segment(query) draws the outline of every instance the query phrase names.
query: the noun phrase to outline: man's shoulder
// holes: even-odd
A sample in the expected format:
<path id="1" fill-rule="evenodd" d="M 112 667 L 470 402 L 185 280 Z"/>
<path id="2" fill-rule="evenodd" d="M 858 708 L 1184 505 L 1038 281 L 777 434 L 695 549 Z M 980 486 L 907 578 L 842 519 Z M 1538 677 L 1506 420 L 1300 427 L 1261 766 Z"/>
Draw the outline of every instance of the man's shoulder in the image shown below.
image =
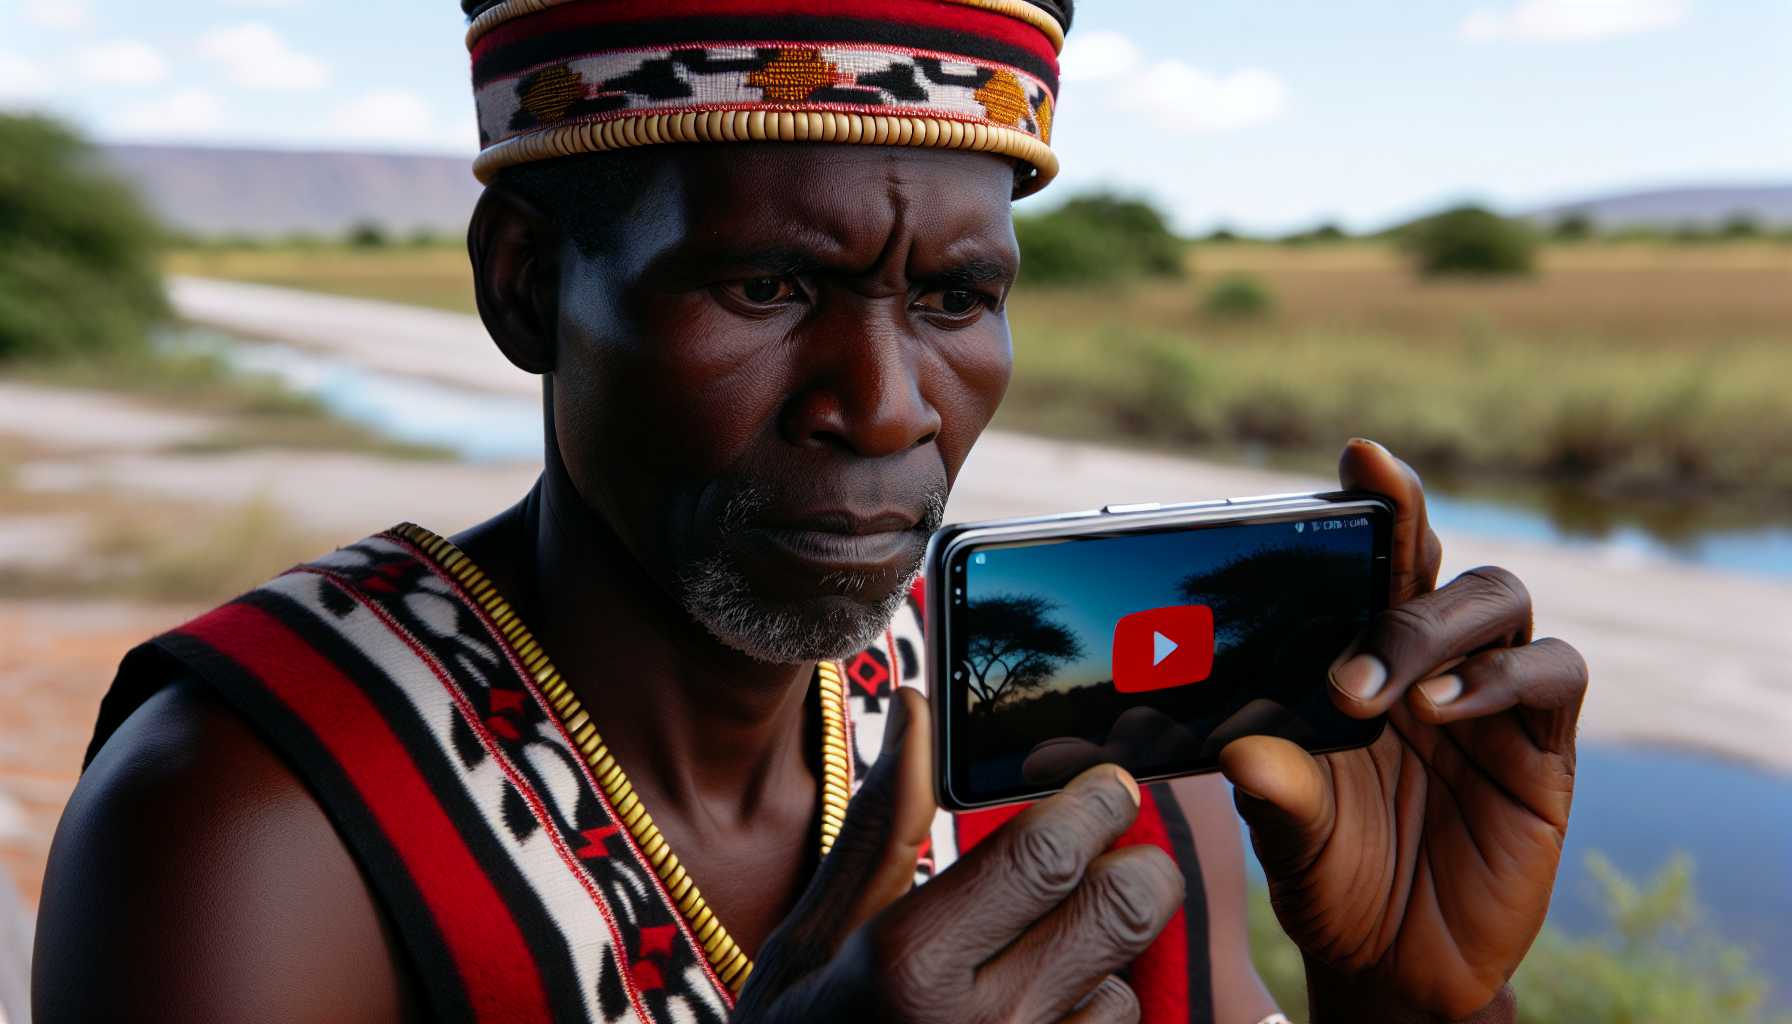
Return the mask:
<path id="1" fill-rule="evenodd" d="M 269 1006 L 314 1006 L 318 997 L 300 991 L 307 973 L 349 989 L 336 1010 L 366 1009 L 366 999 L 403 991 L 378 908 L 353 859 L 329 820 L 302 782 L 250 727 L 198 682 L 183 678 L 166 684 L 134 710 L 98 750 L 64 812 L 47 871 L 38 928 L 34 989 L 38 1012 L 48 1019 L 83 1019 L 166 1000 L 158 1016 L 226 1017 L 234 1007 L 262 1013 Z"/>

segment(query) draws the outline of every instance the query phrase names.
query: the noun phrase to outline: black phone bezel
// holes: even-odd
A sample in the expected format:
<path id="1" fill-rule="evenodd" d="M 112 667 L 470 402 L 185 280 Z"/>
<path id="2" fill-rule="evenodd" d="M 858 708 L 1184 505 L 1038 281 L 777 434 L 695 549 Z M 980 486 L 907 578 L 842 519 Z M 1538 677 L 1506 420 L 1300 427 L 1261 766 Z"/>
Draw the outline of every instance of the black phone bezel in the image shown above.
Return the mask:
<path id="1" fill-rule="evenodd" d="M 1386 497 L 1362 492 L 1322 492 L 1220 500 L 1183 504 L 1126 506 L 1045 516 L 947 525 L 930 540 L 925 565 L 926 593 L 926 671 L 934 740 L 934 789 L 941 808 L 957 813 L 1043 799 L 1061 788 L 1053 786 L 985 799 L 963 799 L 953 781 L 963 773 L 953 745 L 954 720 L 965 713 L 963 689 L 954 687 L 948 670 L 954 641 L 951 624 L 953 609 L 962 606 L 962 597 L 952 592 L 953 571 L 980 548 L 998 544 L 1181 530 L 1221 528 L 1240 525 L 1308 520 L 1358 509 L 1374 513 L 1372 617 L 1387 609 L 1390 595 L 1392 535 L 1396 509 Z M 1378 728 L 1361 742 L 1308 750 L 1316 754 L 1359 748 L 1375 741 L 1385 723 L 1385 717 L 1375 720 Z M 1214 768 L 1142 776 L 1141 783 L 1209 773 Z"/>

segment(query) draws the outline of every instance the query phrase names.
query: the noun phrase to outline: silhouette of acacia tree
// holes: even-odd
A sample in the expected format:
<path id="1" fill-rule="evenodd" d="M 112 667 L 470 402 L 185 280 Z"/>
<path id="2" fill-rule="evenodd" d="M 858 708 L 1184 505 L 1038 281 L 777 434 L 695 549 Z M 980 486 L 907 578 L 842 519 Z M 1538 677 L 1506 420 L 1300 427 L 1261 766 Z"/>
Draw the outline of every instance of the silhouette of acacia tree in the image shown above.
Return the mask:
<path id="1" fill-rule="evenodd" d="M 970 677 L 970 687 L 979 700 L 978 709 L 989 710 L 1007 697 L 1043 686 L 1059 666 L 1083 655 L 1083 645 L 1072 631 L 1049 616 L 1058 604 L 1039 596 L 1005 594 L 970 603 L 964 616 L 971 638 L 967 645 L 964 664 Z"/>

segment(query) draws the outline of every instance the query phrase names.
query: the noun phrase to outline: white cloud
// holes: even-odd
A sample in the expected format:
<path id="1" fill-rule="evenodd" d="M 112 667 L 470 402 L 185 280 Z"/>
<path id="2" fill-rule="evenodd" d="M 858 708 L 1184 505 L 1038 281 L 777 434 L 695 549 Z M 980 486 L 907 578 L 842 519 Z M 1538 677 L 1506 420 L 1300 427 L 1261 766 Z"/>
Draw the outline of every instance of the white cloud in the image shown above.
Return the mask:
<path id="1" fill-rule="evenodd" d="M 326 120 L 327 140 L 463 152 L 476 150 L 476 134 L 471 118 L 440 121 L 432 107 L 420 94 L 407 90 L 390 89 L 371 91 L 348 100 L 334 109 Z"/>
<path id="2" fill-rule="evenodd" d="M 88 0 L 52 0 L 48 2 L 34 2 L 27 0 L 27 17 L 32 23 L 45 27 L 62 30 L 78 30 L 87 27 L 91 21 Z"/>
<path id="3" fill-rule="evenodd" d="M 1071 101 L 1117 113 L 1145 114 L 1159 127 L 1178 133 L 1223 131 L 1247 127 L 1276 119 L 1287 109 L 1289 92 L 1282 80 L 1270 71 L 1252 68 L 1217 75 L 1176 59 L 1149 60 L 1143 48 L 1126 35 L 1115 31 L 1096 31 L 1071 37 L 1060 60 L 1063 80 L 1076 87 Z"/>
<path id="4" fill-rule="evenodd" d="M 331 129 L 342 137 L 359 141 L 375 141 L 414 142 L 430 140 L 434 134 L 433 113 L 425 99 L 417 93 L 403 90 L 381 90 L 367 93 L 350 100 L 337 107 L 330 118 Z"/>
<path id="5" fill-rule="evenodd" d="M 1205 132 L 1239 129 L 1271 121 L 1280 116 L 1288 107 L 1288 89 L 1279 77 L 1262 69 L 1245 69 L 1222 75 L 1207 72 L 1178 60 L 1162 60 L 1145 68 L 1126 91 L 1110 99 L 1116 107 L 1147 112 L 1172 131 Z"/>
<path id="6" fill-rule="evenodd" d="M 1590 39 L 1665 29 L 1681 23 L 1687 14 L 1685 0 L 1516 0 L 1508 6 L 1500 8 L 1484 7 L 1471 12 L 1460 27 L 1461 37 L 1479 40 L 1502 39 L 1526 39 L 1552 41 Z"/>
<path id="7" fill-rule="evenodd" d="M 193 89 L 180 91 L 158 99 L 145 101 L 126 107 L 111 121 L 109 134 L 124 137 L 140 137 L 164 139 L 184 139 L 215 135 L 220 132 L 225 115 L 224 104 L 215 94 L 202 90 Z"/>
<path id="8" fill-rule="evenodd" d="M 1066 82 L 1088 82 L 1114 79 L 1143 64 L 1143 55 L 1138 46 L 1124 34 L 1108 30 L 1099 30 L 1079 35 L 1073 34 L 1068 39 L 1060 61 L 1062 79 Z"/>
<path id="9" fill-rule="evenodd" d="M 273 90 L 302 91 L 320 88 L 329 80 L 329 68 L 315 57 L 293 50 L 272 27 L 259 23 L 246 23 L 238 25 L 216 27 L 199 36 L 198 45 L 201 54 L 224 65 L 232 82 L 240 86 Z"/>
<path id="10" fill-rule="evenodd" d="M 47 94 L 49 81 L 46 70 L 36 62 L 16 54 L 0 52 L 0 106 L 24 100 L 32 100 L 40 98 Z"/>
<path id="11" fill-rule="evenodd" d="M 158 50 L 138 40 L 116 39 L 77 50 L 72 59 L 72 65 L 77 75 L 89 81 L 106 84 L 147 85 L 158 83 L 168 77 L 168 64 Z"/>

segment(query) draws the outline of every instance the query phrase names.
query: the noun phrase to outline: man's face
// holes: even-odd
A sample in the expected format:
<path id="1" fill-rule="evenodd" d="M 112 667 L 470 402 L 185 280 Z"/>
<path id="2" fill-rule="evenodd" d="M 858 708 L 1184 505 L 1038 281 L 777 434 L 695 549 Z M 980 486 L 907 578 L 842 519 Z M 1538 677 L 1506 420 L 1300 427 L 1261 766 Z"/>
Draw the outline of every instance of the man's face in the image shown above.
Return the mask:
<path id="1" fill-rule="evenodd" d="M 569 244 L 563 253 L 554 396 L 556 438 L 569 475 L 582 498 L 655 580 L 721 640 L 762 660 L 788 662 L 851 654 L 882 632 L 941 517 L 948 488 L 1006 390 L 1012 358 L 1004 305 L 1019 262 L 1010 216 L 1011 164 L 984 154 L 837 145 L 761 144 L 677 148 L 654 164 L 657 177 L 609 251 L 591 258 Z"/>

